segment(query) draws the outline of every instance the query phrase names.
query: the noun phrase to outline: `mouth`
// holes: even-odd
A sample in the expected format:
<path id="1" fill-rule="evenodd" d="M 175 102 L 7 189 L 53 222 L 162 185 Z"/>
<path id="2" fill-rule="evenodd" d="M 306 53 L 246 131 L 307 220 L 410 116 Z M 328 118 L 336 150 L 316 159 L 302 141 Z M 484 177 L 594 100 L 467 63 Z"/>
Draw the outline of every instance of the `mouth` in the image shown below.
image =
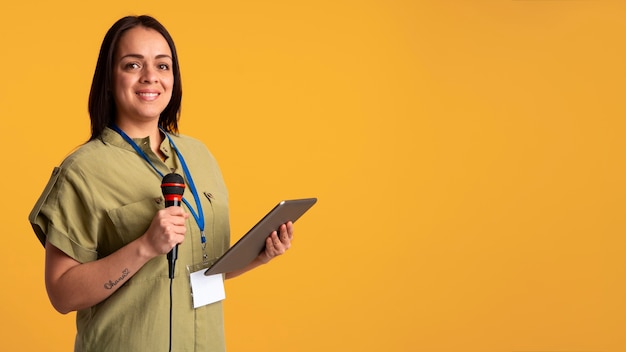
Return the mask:
<path id="1" fill-rule="evenodd" d="M 137 94 L 139 98 L 145 101 L 151 101 L 155 100 L 159 97 L 160 93 L 156 92 L 138 92 L 135 94 Z"/>

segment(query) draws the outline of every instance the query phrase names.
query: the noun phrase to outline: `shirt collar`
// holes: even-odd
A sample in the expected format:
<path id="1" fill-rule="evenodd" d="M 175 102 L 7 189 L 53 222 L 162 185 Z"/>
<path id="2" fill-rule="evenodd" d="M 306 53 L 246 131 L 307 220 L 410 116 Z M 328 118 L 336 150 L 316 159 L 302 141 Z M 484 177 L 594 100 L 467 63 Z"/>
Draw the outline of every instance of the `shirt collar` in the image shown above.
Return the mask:
<path id="1" fill-rule="evenodd" d="M 122 136 L 109 127 L 106 127 L 101 134 L 101 138 L 104 143 L 113 145 L 114 146 L 134 152 L 133 147 L 124 140 Z M 145 137 L 143 138 L 132 138 L 135 142 L 146 154 L 153 153 L 150 148 L 150 137 Z M 166 159 L 171 157 L 172 153 L 172 149 L 168 139 L 164 137 L 160 147 L 161 152 L 165 155 Z"/>

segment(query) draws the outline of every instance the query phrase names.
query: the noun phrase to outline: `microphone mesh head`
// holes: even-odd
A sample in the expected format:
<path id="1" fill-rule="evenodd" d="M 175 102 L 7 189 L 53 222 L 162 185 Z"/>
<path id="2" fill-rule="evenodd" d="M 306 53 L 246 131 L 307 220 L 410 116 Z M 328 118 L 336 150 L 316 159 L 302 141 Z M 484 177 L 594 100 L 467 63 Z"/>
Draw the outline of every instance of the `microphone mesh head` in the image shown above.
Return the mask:
<path id="1" fill-rule="evenodd" d="M 182 196 L 184 192 L 185 185 L 183 177 L 180 175 L 175 173 L 171 173 L 164 176 L 161 184 L 162 192 L 164 196 L 171 195 L 178 195 Z"/>

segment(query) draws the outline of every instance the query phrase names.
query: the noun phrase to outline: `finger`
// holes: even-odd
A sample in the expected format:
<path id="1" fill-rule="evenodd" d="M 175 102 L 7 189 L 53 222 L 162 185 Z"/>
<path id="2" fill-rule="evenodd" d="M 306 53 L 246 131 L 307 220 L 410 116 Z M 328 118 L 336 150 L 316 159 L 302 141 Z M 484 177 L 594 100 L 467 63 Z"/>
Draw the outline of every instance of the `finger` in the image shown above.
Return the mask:
<path id="1" fill-rule="evenodd" d="M 189 217 L 189 213 L 185 212 L 184 208 L 183 207 L 175 206 L 171 206 L 173 207 L 168 207 L 164 209 L 165 212 L 171 216 L 178 217 L 187 218 Z"/>
<path id="2" fill-rule="evenodd" d="M 270 259 L 274 257 L 275 255 L 275 249 L 274 240 L 271 235 L 266 240 L 265 252 L 268 258 Z"/>
<path id="3" fill-rule="evenodd" d="M 279 235 L 278 231 L 273 231 L 270 237 L 274 246 L 275 247 L 280 245 L 281 243 L 280 235 Z"/>
<path id="4" fill-rule="evenodd" d="M 174 216 L 174 217 L 167 218 L 170 223 L 171 224 L 178 227 L 185 227 L 187 219 L 183 217 L 178 217 Z"/>
<path id="5" fill-rule="evenodd" d="M 294 233 L 293 227 L 293 223 L 290 221 L 282 225 L 281 226 L 281 234 L 283 233 L 285 234 L 281 237 L 288 239 L 290 242 L 293 238 L 293 231 Z M 284 233 L 283 231 L 284 228 Z"/>
<path id="6" fill-rule="evenodd" d="M 173 224 L 169 224 L 163 228 L 163 233 L 164 237 L 169 239 L 181 237 L 185 237 L 184 236 L 186 232 L 186 228 L 183 226 L 178 226 Z"/>
<path id="7" fill-rule="evenodd" d="M 278 237 L 279 241 L 275 243 L 276 250 L 282 254 L 283 253 L 290 247 L 290 243 L 291 241 L 287 232 L 285 224 L 282 224 L 280 230 L 280 236 Z"/>
<path id="8" fill-rule="evenodd" d="M 289 248 L 290 244 L 293 239 L 293 226 L 291 222 L 288 222 L 288 223 L 281 225 L 280 232 L 281 230 L 281 234 L 279 238 L 280 238 L 282 243 L 288 248 Z"/>
<path id="9" fill-rule="evenodd" d="M 278 238 L 281 240 L 287 239 L 288 237 L 287 229 L 285 224 L 281 224 L 279 228 L 279 234 Z"/>
<path id="10" fill-rule="evenodd" d="M 273 251 L 275 256 L 280 255 L 285 253 L 285 252 L 289 247 L 289 240 L 287 239 L 282 239 L 282 240 L 277 237 L 275 238 L 277 239 L 273 239 Z"/>
<path id="11" fill-rule="evenodd" d="M 280 227 L 280 234 L 279 238 L 281 238 L 281 240 L 290 240 L 291 238 L 289 231 L 289 229 L 287 223 L 286 224 L 282 224 Z"/>
<path id="12" fill-rule="evenodd" d="M 183 219 L 174 217 L 170 217 L 166 218 L 160 220 L 160 226 L 165 233 L 177 233 L 184 234 L 186 231 L 186 223 Z"/>

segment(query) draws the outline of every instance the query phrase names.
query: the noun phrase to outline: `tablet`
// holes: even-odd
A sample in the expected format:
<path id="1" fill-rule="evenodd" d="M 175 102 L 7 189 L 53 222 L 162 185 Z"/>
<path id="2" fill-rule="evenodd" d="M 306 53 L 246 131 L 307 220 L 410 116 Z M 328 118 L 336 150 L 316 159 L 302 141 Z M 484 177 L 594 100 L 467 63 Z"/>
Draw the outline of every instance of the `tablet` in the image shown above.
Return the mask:
<path id="1" fill-rule="evenodd" d="M 232 246 L 210 267 L 205 271 L 204 275 L 210 275 L 230 272 L 244 268 L 249 264 L 264 250 L 266 238 L 274 231 L 279 229 L 280 225 L 290 221 L 294 222 L 316 203 L 317 198 L 285 200 L 280 202 L 240 239 Z"/>

